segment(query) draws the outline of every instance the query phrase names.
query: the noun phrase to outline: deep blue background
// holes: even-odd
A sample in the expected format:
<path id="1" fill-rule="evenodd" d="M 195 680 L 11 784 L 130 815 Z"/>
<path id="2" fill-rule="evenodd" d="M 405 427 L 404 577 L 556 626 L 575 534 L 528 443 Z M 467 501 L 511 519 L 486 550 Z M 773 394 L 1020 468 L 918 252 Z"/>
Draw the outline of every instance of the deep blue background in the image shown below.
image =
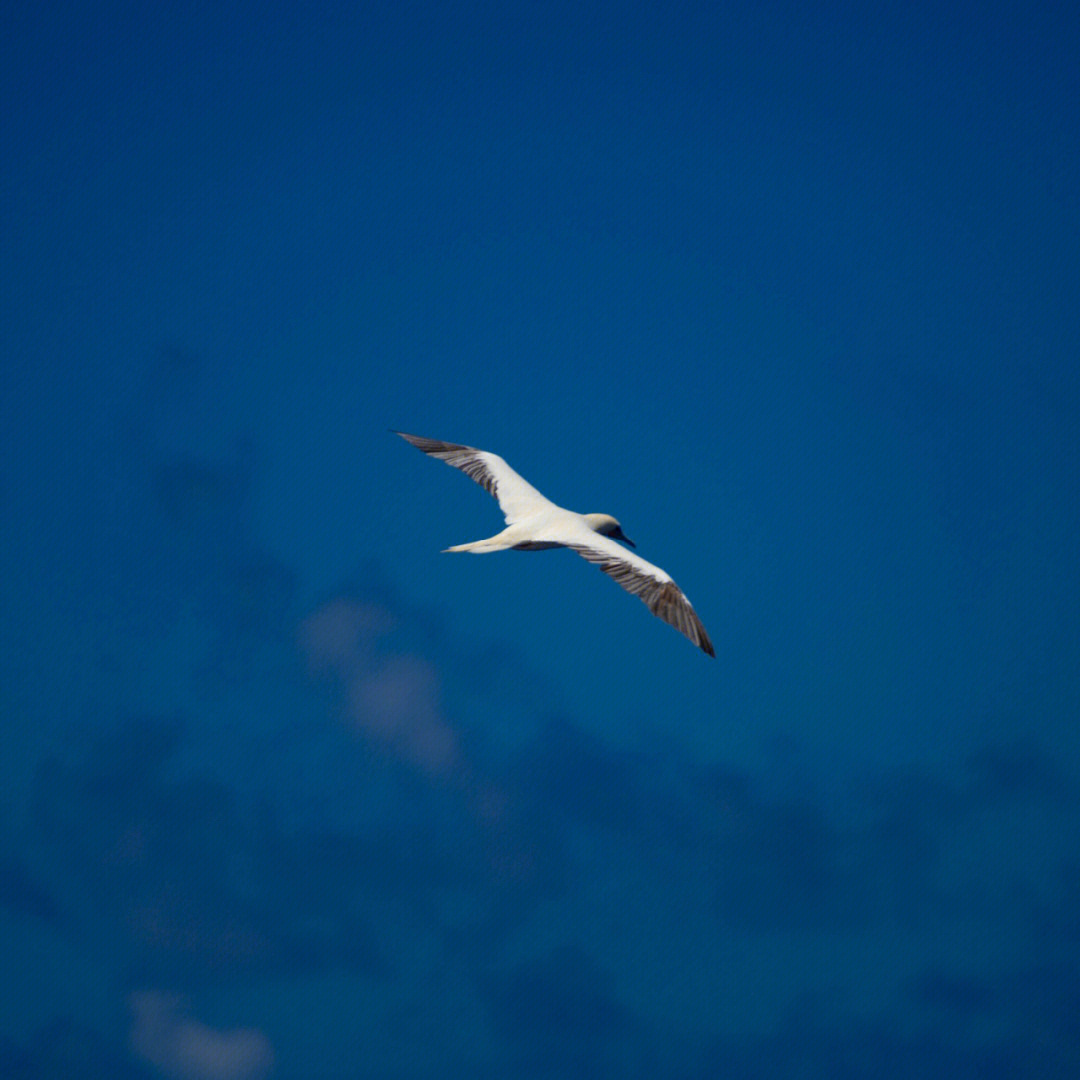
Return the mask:
<path id="1" fill-rule="evenodd" d="M 598 1077 L 1076 1076 L 1080 1071 L 1080 569 L 1080 19 L 1063 4 L 577 3 L 217 5 L 7 4 L 0 44 L 0 972 L 0 1073 L 22 1077 Z M 689 594 L 718 647 L 712 662 L 584 562 L 562 551 L 472 559 L 439 550 L 501 529 L 499 509 L 479 488 L 395 438 L 390 427 L 494 450 L 559 504 L 609 513 Z"/>

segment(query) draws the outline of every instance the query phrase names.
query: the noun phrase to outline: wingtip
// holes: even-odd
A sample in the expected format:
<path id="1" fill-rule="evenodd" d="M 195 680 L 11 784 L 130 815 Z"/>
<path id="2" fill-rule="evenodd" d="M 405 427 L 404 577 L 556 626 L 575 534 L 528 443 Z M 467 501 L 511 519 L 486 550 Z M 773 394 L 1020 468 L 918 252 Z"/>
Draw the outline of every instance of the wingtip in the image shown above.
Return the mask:
<path id="1" fill-rule="evenodd" d="M 694 612 L 692 618 L 695 634 L 691 639 L 708 656 L 715 658 L 716 654 L 713 644 L 701 621 Z"/>

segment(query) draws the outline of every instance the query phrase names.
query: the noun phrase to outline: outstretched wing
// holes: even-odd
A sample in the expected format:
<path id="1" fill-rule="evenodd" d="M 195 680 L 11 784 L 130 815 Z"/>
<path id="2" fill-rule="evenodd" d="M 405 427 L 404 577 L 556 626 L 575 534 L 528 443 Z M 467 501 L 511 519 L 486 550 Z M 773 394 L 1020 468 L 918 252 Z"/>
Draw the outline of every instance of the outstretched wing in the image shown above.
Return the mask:
<path id="1" fill-rule="evenodd" d="M 554 505 L 519 475 L 498 455 L 466 446 L 449 443 L 395 431 L 401 437 L 425 453 L 463 471 L 497 500 L 509 525 L 540 510 Z"/>
<path id="2" fill-rule="evenodd" d="M 607 536 L 589 532 L 573 542 L 563 543 L 588 561 L 597 565 L 627 591 L 641 599 L 655 615 L 674 627 L 710 656 L 715 656 L 715 650 L 703 625 L 686 596 L 663 570 L 624 548 Z"/>

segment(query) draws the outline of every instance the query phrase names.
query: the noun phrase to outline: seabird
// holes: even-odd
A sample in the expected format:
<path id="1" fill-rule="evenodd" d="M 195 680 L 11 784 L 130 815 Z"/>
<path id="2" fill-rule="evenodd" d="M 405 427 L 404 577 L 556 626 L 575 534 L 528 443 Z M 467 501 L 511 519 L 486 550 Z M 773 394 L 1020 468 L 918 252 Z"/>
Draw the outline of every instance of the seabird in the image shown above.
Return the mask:
<path id="1" fill-rule="evenodd" d="M 630 593 L 639 597 L 657 616 L 677 629 L 711 657 L 716 653 L 702 623 L 685 595 L 666 572 L 620 546 L 616 540 L 635 546 L 623 533 L 618 521 L 610 515 L 595 513 L 581 515 L 557 506 L 532 487 L 498 455 L 478 449 L 394 431 L 423 452 L 463 471 L 498 501 L 508 526 L 492 538 L 443 549 L 449 552 L 483 553 L 509 549 L 528 550 L 567 547 L 596 565 Z"/>

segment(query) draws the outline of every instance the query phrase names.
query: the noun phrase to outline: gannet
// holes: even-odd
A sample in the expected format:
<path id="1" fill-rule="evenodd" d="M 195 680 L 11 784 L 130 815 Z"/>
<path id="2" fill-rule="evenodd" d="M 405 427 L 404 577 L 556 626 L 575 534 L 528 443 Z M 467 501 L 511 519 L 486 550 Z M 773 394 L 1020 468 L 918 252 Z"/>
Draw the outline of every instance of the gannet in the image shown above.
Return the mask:
<path id="1" fill-rule="evenodd" d="M 635 546 L 625 535 L 615 517 L 601 513 L 579 514 L 555 505 L 521 477 L 498 455 L 478 449 L 393 431 L 421 451 L 461 470 L 497 499 L 508 526 L 494 537 L 443 549 L 447 552 L 485 553 L 509 549 L 536 550 L 566 546 L 600 568 L 628 592 L 639 597 L 654 614 L 677 629 L 710 656 L 715 656 L 714 648 L 700 620 L 686 596 L 665 571 L 621 547 L 616 540 Z"/>

